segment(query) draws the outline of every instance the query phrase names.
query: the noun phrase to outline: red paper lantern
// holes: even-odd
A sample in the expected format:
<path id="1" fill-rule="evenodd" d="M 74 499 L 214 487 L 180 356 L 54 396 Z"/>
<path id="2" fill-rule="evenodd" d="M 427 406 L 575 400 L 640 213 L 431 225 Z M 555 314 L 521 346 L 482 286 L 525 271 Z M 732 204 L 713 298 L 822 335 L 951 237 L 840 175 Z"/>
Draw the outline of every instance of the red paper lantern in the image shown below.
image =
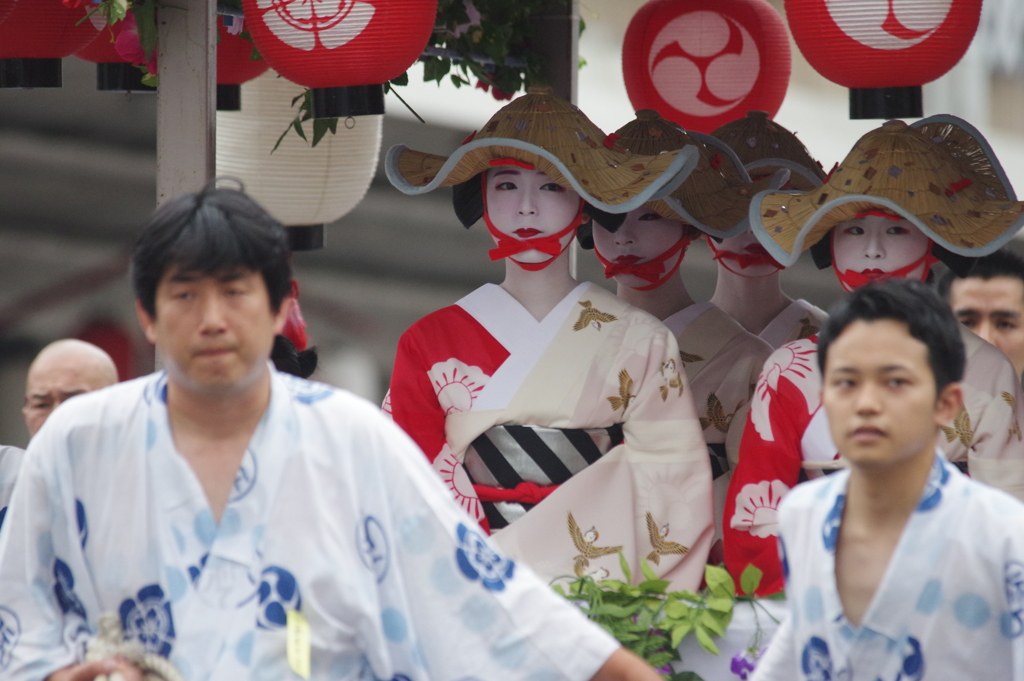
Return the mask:
<path id="1" fill-rule="evenodd" d="M 155 92 L 156 88 L 142 83 L 143 72 L 118 53 L 114 43 L 124 23 L 119 22 L 112 27 L 108 25 L 104 17 L 98 13 L 93 13 L 90 19 L 99 31 L 98 35 L 83 48 L 75 52 L 75 57 L 97 64 L 97 90 L 107 92 Z"/>
<path id="2" fill-rule="evenodd" d="M 114 321 L 104 320 L 96 320 L 86 325 L 76 336 L 80 340 L 91 343 L 105 351 L 112 358 L 118 373 L 118 380 L 123 381 L 132 379 L 138 376 L 137 365 L 137 349 L 132 336 L 122 325 Z"/>
<path id="3" fill-rule="evenodd" d="M 827 79 L 851 89 L 851 118 L 922 117 L 920 86 L 943 75 L 959 61 L 969 46 L 979 24 L 982 0 L 785 0 L 788 21 L 796 43 L 811 65 Z"/>
<path id="4" fill-rule="evenodd" d="M 231 33 L 224 23 L 238 21 L 236 17 L 221 17 L 218 23 L 219 42 L 217 46 L 217 110 L 226 111 L 235 111 L 240 110 L 241 97 L 240 92 L 240 85 L 259 76 L 270 67 L 265 59 L 252 60 L 253 43 L 237 35 Z"/>
<path id="5" fill-rule="evenodd" d="M 627 92 L 634 109 L 655 109 L 665 118 L 691 130 L 707 133 L 753 109 L 766 111 L 773 116 L 781 105 L 787 89 L 791 66 L 788 36 L 782 19 L 766 0 L 651 0 L 638 11 L 629 24 L 623 46 L 623 68 Z"/>
<path id="6" fill-rule="evenodd" d="M 327 117 L 383 113 L 383 95 L 382 84 L 400 75 L 419 58 L 433 29 L 437 7 L 437 0 L 322 0 L 316 3 L 304 0 L 243 0 L 247 27 L 258 49 L 271 68 L 290 81 L 313 89 L 314 116 Z"/>
<path id="7" fill-rule="evenodd" d="M 15 4 L 16 0 L 0 0 L 0 24 L 4 21 L 13 9 Z"/>
<path id="8" fill-rule="evenodd" d="M 90 21 L 79 22 L 87 15 L 84 8 L 68 8 L 58 0 L 17 0 L 8 16 L 0 25 L 0 88 L 27 87 L 61 87 L 61 58 L 71 55 L 96 37 L 97 29 Z"/>

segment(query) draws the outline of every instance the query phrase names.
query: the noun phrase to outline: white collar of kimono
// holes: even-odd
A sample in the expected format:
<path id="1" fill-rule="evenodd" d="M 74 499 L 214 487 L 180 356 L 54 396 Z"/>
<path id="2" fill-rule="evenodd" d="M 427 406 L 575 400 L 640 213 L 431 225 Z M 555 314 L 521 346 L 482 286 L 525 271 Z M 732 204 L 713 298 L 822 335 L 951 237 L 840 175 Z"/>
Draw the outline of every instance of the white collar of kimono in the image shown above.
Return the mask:
<path id="1" fill-rule="evenodd" d="M 510 294 L 499 285 L 487 284 L 477 289 L 456 303 L 488 331 L 509 353 L 509 357 L 493 375 L 473 402 L 472 411 L 479 411 L 505 408 L 556 336 L 576 303 L 591 284 L 585 281 L 579 284 L 562 299 L 542 320 L 538 320 Z"/>
<path id="2" fill-rule="evenodd" d="M 761 332 L 758 336 L 763 340 L 776 349 L 787 342 L 792 328 L 797 325 L 802 315 L 811 310 L 812 306 L 804 300 L 799 299 L 794 301 L 775 317 Z"/>
<path id="3" fill-rule="evenodd" d="M 712 302 L 708 302 L 694 303 L 664 319 L 663 322 L 670 330 L 677 337 L 694 321 L 702 314 L 715 306 Z"/>

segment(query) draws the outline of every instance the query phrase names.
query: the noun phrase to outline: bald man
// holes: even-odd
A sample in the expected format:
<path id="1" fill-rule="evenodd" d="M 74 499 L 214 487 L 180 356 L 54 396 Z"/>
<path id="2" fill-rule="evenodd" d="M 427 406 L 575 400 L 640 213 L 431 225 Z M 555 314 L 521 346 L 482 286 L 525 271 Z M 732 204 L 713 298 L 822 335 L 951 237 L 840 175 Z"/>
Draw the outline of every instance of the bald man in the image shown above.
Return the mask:
<path id="1" fill-rule="evenodd" d="M 71 397 L 112 385 L 118 381 L 117 370 L 113 361 L 107 353 L 95 345 L 75 339 L 62 339 L 47 345 L 35 358 L 29 369 L 26 385 L 26 393 L 23 413 L 30 436 L 34 437 L 54 409 L 61 403 Z"/>

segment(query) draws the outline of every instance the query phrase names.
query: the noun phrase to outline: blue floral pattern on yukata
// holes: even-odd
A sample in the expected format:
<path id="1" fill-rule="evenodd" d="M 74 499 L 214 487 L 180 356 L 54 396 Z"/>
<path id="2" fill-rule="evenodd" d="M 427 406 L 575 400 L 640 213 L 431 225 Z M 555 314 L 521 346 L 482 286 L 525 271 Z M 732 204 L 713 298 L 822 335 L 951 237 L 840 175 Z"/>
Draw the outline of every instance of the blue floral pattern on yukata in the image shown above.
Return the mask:
<path id="1" fill-rule="evenodd" d="M 1004 567 L 1004 587 L 1008 611 L 1002 615 L 1000 625 L 1003 636 L 1007 638 L 1015 638 L 1024 634 L 1024 564 L 1017 561 L 1008 561 Z"/>
<path id="2" fill-rule="evenodd" d="M 938 506 L 942 500 L 942 487 L 949 481 L 949 472 L 946 467 L 940 459 L 936 457 L 931 468 L 921 500 L 916 509 L 918 511 L 928 511 Z"/>
<path id="3" fill-rule="evenodd" d="M 264 629 L 275 629 L 285 627 L 287 623 L 287 610 L 293 610 L 297 611 L 301 609 L 301 596 L 298 583 L 292 573 L 285 569 L 277 566 L 269 566 L 263 570 L 261 575 L 262 579 L 258 590 L 259 598 L 259 608 L 257 618 L 257 625 Z"/>
<path id="4" fill-rule="evenodd" d="M 13 651 L 17 644 L 20 638 L 21 632 L 20 620 L 14 612 L 6 607 L 0 606 L 0 672 L 4 671 L 10 664 L 13 658 Z"/>
<path id="5" fill-rule="evenodd" d="M 504 591 L 506 581 L 512 578 L 515 566 L 513 561 L 499 554 L 491 548 L 480 534 L 459 522 L 457 533 L 459 546 L 456 550 L 456 560 L 461 571 L 470 580 L 480 579 L 483 586 L 487 589 L 494 591 Z"/>
<path id="6" fill-rule="evenodd" d="M 1 530 L 3 526 L 3 522 L 7 512 L 8 508 L 7 506 L 0 508 L 0 528 Z"/>
<path id="7" fill-rule="evenodd" d="M 88 537 L 88 524 L 85 509 L 83 503 L 78 499 L 75 500 L 76 519 L 81 547 L 84 549 L 86 545 Z"/>
<path id="8" fill-rule="evenodd" d="M 830 552 L 834 552 L 837 544 L 840 526 L 845 505 L 845 494 L 837 495 L 835 504 L 826 517 L 822 530 L 822 538 L 826 549 Z"/>
<path id="9" fill-rule="evenodd" d="M 920 643 L 915 637 L 908 637 L 905 649 L 906 653 L 904 657 L 900 673 L 896 676 L 896 681 L 922 681 L 925 669 L 924 659 Z"/>
<path id="10" fill-rule="evenodd" d="M 72 571 L 68 565 L 57 557 L 54 561 L 53 573 L 55 581 L 54 592 L 59 606 L 64 614 L 75 614 L 84 619 L 88 619 L 84 606 L 74 592 L 74 577 Z"/>
<path id="11" fill-rule="evenodd" d="M 801 658 L 801 666 L 807 681 L 833 681 L 833 671 L 831 658 L 827 643 L 819 637 L 811 637 L 805 646 Z"/>
<path id="12" fill-rule="evenodd" d="M 121 603 L 119 610 L 125 639 L 140 641 L 146 652 L 158 654 L 166 658 L 170 655 L 175 639 L 175 632 L 170 601 L 165 598 L 162 588 L 157 583 L 141 588 L 136 598 L 127 598 Z"/>
<path id="13" fill-rule="evenodd" d="M 391 557 L 390 545 L 383 527 L 379 521 L 372 516 L 366 515 L 358 526 L 357 533 L 357 543 L 360 557 L 363 563 L 375 576 L 378 583 L 383 581 L 389 568 Z"/>

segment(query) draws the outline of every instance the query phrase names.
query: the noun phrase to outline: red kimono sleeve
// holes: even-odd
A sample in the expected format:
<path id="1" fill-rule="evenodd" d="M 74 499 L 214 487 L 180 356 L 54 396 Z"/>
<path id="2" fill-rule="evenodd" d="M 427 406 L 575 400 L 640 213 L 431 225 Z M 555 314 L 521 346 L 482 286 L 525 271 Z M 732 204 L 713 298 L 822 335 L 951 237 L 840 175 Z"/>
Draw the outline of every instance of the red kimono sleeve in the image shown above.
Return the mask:
<path id="1" fill-rule="evenodd" d="M 800 481 L 802 466 L 802 438 L 818 405 L 817 398 L 820 382 L 815 366 L 816 340 L 805 339 L 784 346 L 770 356 L 760 377 L 741 440 L 738 463 L 733 472 L 726 499 L 723 527 L 726 567 L 737 581 L 748 564 L 753 564 L 764 573 L 757 594 L 763 596 L 781 591 L 785 586 L 777 548 L 779 503 L 786 493 Z"/>

